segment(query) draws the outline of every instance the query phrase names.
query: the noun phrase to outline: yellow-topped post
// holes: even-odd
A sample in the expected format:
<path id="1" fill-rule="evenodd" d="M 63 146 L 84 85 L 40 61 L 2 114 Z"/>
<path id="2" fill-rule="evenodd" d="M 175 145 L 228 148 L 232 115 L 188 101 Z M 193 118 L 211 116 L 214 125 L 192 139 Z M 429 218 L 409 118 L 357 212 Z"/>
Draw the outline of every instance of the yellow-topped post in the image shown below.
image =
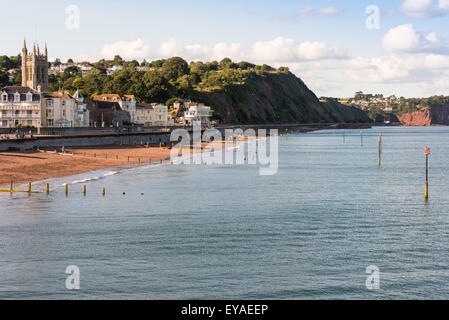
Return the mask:
<path id="1" fill-rule="evenodd" d="M 363 148 L 363 130 L 360 130 L 360 143 Z"/>
<path id="2" fill-rule="evenodd" d="M 426 157 L 426 175 L 425 180 L 426 178 L 425 185 L 425 201 L 428 201 L 429 194 L 428 189 L 428 157 L 430 153 L 430 148 L 426 147 L 424 150 L 424 153 Z"/>

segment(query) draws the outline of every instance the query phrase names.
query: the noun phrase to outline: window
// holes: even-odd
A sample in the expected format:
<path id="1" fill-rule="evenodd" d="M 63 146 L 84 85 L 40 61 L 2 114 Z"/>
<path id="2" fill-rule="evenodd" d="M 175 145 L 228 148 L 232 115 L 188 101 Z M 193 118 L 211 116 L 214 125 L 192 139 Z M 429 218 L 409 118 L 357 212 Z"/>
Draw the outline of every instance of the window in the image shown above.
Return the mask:
<path id="1" fill-rule="evenodd" d="M 15 101 L 19 102 L 20 100 L 20 94 L 16 93 L 18 94 L 15 94 L 14 98 L 15 96 L 14 101 Z"/>
<path id="2" fill-rule="evenodd" d="M 27 102 L 28 101 L 32 101 L 33 96 L 32 93 L 28 93 L 26 97 Z"/>
<path id="3" fill-rule="evenodd" d="M 7 101 L 8 99 L 8 95 L 7 94 L 3 94 L 2 99 L 3 101 Z"/>
<path id="4" fill-rule="evenodd" d="M 32 116 L 32 110 L 27 110 L 27 114 L 28 116 Z"/>
<path id="5" fill-rule="evenodd" d="M 66 111 L 65 108 L 62 112 L 63 117 L 66 117 Z"/>
<path id="6" fill-rule="evenodd" d="M 2 110 L 2 116 L 6 116 L 7 114 L 7 110 Z"/>
<path id="7" fill-rule="evenodd" d="M 66 106 L 66 101 L 64 99 L 62 102 L 62 106 Z"/>
<path id="8" fill-rule="evenodd" d="M 53 126 L 53 119 L 48 119 L 47 122 L 48 127 L 49 126 Z"/>
<path id="9" fill-rule="evenodd" d="M 46 101 L 46 106 L 48 107 L 52 107 L 53 105 L 53 101 L 54 100 L 50 99 Z"/>

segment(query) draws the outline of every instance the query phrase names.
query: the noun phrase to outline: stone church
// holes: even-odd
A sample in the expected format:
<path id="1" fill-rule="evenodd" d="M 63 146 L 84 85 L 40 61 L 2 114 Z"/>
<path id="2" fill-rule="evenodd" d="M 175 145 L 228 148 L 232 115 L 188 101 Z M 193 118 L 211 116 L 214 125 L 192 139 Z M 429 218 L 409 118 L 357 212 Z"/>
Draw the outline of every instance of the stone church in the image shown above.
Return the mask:
<path id="1" fill-rule="evenodd" d="M 48 66 L 47 45 L 45 45 L 45 49 L 43 54 L 40 53 L 39 45 L 34 44 L 32 53 L 28 53 L 25 39 L 24 44 L 22 51 L 22 87 L 28 87 L 39 92 L 48 92 L 49 89 L 48 84 Z"/>

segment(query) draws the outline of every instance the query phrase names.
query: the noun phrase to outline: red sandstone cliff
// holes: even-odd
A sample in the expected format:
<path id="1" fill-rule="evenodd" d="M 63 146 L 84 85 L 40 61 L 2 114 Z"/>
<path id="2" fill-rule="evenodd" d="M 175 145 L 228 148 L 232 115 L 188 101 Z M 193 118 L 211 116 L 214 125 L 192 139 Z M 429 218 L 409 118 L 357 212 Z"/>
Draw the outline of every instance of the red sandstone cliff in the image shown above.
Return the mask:
<path id="1" fill-rule="evenodd" d="M 449 125 L 449 105 L 439 105 L 437 106 L 433 106 L 427 110 L 403 114 L 403 115 L 399 117 L 400 122 L 404 125 L 409 126 L 419 126 L 442 125 Z"/>

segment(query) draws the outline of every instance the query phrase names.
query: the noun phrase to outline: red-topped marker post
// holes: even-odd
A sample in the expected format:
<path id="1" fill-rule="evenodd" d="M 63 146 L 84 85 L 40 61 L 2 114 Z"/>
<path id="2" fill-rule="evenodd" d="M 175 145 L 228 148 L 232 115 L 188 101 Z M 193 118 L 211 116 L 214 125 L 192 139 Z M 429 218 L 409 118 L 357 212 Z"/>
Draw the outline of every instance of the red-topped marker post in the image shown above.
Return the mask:
<path id="1" fill-rule="evenodd" d="M 382 133 L 380 133 L 379 136 L 378 140 L 379 144 L 378 153 L 378 165 L 381 166 L 381 161 L 382 145 Z"/>
<path id="2" fill-rule="evenodd" d="M 426 147 L 424 150 L 424 153 L 426 157 L 426 170 L 425 193 L 425 201 L 428 201 L 428 168 L 428 157 L 430 154 L 430 148 Z"/>

